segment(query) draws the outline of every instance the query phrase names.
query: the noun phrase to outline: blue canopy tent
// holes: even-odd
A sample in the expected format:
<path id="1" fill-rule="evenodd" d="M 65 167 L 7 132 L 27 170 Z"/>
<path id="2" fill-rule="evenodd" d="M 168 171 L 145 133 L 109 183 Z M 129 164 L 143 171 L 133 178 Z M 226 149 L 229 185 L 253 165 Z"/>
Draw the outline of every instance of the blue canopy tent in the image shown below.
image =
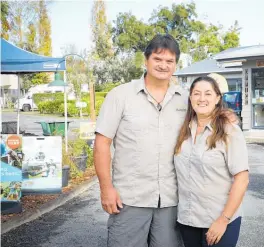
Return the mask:
<path id="1" fill-rule="evenodd" d="M 31 73 L 38 72 L 47 72 L 66 71 L 66 64 L 65 57 L 61 58 L 54 58 L 35 54 L 22 49 L 12 44 L 1 38 L 1 74 L 18 74 L 18 101 L 19 101 L 20 95 L 20 83 L 21 85 L 19 74 Z M 19 134 L 19 102 L 18 103 L 17 116 L 17 130 Z"/>
<path id="2" fill-rule="evenodd" d="M 66 67 L 65 58 L 54 58 L 35 54 L 22 49 L 12 44 L 1 38 L 1 73 L 6 74 L 11 74 L 39 72 L 48 72 L 65 71 Z"/>

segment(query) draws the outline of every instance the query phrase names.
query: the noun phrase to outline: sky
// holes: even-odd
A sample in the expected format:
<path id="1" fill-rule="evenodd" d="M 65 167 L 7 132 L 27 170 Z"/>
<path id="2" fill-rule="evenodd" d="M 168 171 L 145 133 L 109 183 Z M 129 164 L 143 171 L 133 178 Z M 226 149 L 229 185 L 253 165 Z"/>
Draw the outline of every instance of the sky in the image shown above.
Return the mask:
<path id="1" fill-rule="evenodd" d="M 264 44 L 264 0 L 195 0 L 196 8 L 199 20 L 207 23 L 218 24 L 222 24 L 226 31 L 237 20 L 241 28 L 240 33 L 240 46 Z M 62 56 L 61 48 L 66 46 L 74 44 L 79 52 L 84 49 L 90 49 L 92 44 L 91 27 L 91 15 L 93 0 L 54 0 L 49 6 L 52 29 L 52 40 L 53 56 L 57 57 Z M 120 12 L 130 12 L 138 18 L 146 22 L 150 17 L 153 10 L 160 6 L 170 6 L 174 3 L 186 3 L 191 2 L 186 0 L 182 1 L 178 0 L 106 0 L 106 12 L 108 21 L 113 21 Z"/>

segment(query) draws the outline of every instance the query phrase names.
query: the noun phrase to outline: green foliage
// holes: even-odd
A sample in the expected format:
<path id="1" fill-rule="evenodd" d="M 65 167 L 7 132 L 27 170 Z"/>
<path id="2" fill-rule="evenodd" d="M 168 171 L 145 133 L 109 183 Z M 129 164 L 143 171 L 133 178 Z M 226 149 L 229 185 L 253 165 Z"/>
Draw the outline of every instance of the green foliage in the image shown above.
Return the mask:
<path id="1" fill-rule="evenodd" d="M 44 94 L 34 94 L 33 97 L 34 101 L 36 104 L 41 114 L 64 114 L 64 97 L 63 93 L 46 93 Z M 76 102 L 75 100 L 68 100 L 67 103 L 67 111 L 69 116 L 74 117 L 78 116 L 80 112 L 80 109 L 75 106 Z M 98 115 L 102 104 L 107 93 L 108 92 L 99 92 L 101 93 L 96 93 L 95 104 L 96 115 Z M 82 113 L 90 115 L 90 98 L 89 94 L 83 94 L 82 97 L 82 101 L 87 103 L 87 107 L 86 107 L 82 109 Z"/>
<path id="2" fill-rule="evenodd" d="M 138 20 L 135 16 L 130 13 L 119 13 L 116 20 L 114 23 L 115 25 L 112 31 L 113 35 L 114 44 L 118 47 L 119 51 L 141 51 L 143 52 L 147 44 L 151 38 L 155 35 L 157 31 L 155 26 L 146 24 L 142 21 Z"/>
<path id="3" fill-rule="evenodd" d="M 63 93 L 57 92 L 59 93 L 39 93 L 33 94 L 33 99 L 36 105 L 37 105 L 37 107 L 40 102 L 49 101 L 56 101 L 54 100 L 58 101 L 63 102 L 64 98 L 64 93 Z"/>
<path id="4" fill-rule="evenodd" d="M 96 97 L 100 95 L 105 96 L 106 96 L 107 92 L 111 91 L 114 87 L 121 85 L 121 83 L 119 82 L 115 82 L 117 83 L 111 83 L 97 84 L 95 85 Z"/>
<path id="5" fill-rule="evenodd" d="M 65 145 L 63 145 L 62 160 L 63 167 L 64 166 L 68 165 L 70 168 L 70 178 L 77 178 L 82 176 L 83 174 L 83 172 L 78 169 L 76 165 L 73 161 L 72 158 L 73 154 L 71 149 L 70 147 L 68 151 L 66 154 Z M 71 145 L 71 142 L 67 143 L 70 145 Z"/>
<path id="6" fill-rule="evenodd" d="M 198 61 L 208 57 L 210 54 L 214 54 L 228 48 L 239 46 L 239 30 L 237 21 L 227 32 L 223 31 L 223 27 L 221 25 L 217 26 L 210 24 L 208 25 L 202 22 L 197 19 L 196 6 L 194 2 L 187 4 L 183 3 L 179 4 L 174 4 L 170 7 L 160 7 L 154 10 L 147 24 L 139 20 L 130 13 L 119 13 L 113 27 L 113 36 L 114 44 L 118 47 L 117 51 L 132 53 L 143 51 L 154 35 L 158 33 L 162 34 L 167 33 L 171 34 L 179 43 L 182 52 L 191 54 L 194 61 Z M 135 59 L 129 68 L 133 68 L 133 66 L 137 60 Z M 135 78 L 139 74 L 133 72 Z M 107 69 L 102 68 L 105 73 Z"/>
<path id="7" fill-rule="evenodd" d="M 49 101 L 39 102 L 37 105 L 38 109 L 41 114 L 52 114 L 61 113 L 60 110 L 61 104 L 63 104 L 63 101 L 59 100 L 52 100 L 54 101 Z M 64 112 L 64 107 L 63 110 L 62 112 Z"/>
<path id="8" fill-rule="evenodd" d="M 100 97 L 105 98 L 107 94 L 110 90 L 106 91 L 108 92 L 102 91 L 98 91 L 94 94 L 97 95 L 94 97 L 99 98 Z M 121 84 L 117 83 L 115 85 L 117 86 Z"/>
<path id="9" fill-rule="evenodd" d="M 92 11 L 92 26 L 93 40 L 95 43 L 95 54 L 99 59 L 103 59 L 114 56 L 113 55 L 113 49 L 111 39 L 111 26 L 107 21 L 105 10 L 105 4 L 103 0 L 95 0 L 94 3 Z"/>
<path id="10" fill-rule="evenodd" d="M 8 33 L 10 30 L 10 25 L 8 19 L 8 15 L 9 5 L 7 1 L 2 1 L 1 4 L 1 38 L 3 38 L 7 40 L 9 39 L 9 35 Z"/>
<path id="11" fill-rule="evenodd" d="M 79 138 L 78 138 L 73 141 L 69 141 L 68 144 L 68 153 L 66 153 L 65 149 L 65 145 L 63 145 L 63 157 L 62 161 L 63 165 L 69 165 L 70 167 L 70 177 L 73 178 L 77 178 L 82 176 L 83 172 L 79 170 L 74 161 L 74 158 L 79 156 L 86 155 L 88 156 L 86 167 L 87 168 L 92 167 L 94 163 L 93 154 L 93 150 L 88 146 L 87 141 Z"/>
<path id="12" fill-rule="evenodd" d="M 75 106 L 75 102 L 67 102 L 67 112 L 69 116 L 74 117 L 79 115 L 80 110 Z M 57 113 L 59 113 L 63 115 L 64 113 L 64 103 L 61 103 L 59 106 Z"/>
<path id="13" fill-rule="evenodd" d="M 41 73 L 34 73 L 21 75 L 23 83 L 23 88 L 27 90 L 28 89 L 33 86 L 39 85 L 42 84 L 46 84 L 50 82 L 49 75 L 48 73 L 43 72 Z"/>
<path id="14" fill-rule="evenodd" d="M 51 26 L 49 17 L 47 11 L 47 5 L 46 1 L 41 0 L 39 1 L 38 12 L 38 17 L 39 23 L 38 21 L 39 40 L 38 53 L 47 56 L 51 56 L 52 54 L 52 50 L 51 31 Z"/>
<path id="15" fill-rule="evenodd" d="M 234 26 L 231 26 L 228 32 L 226 32 L 223 36 L 223 42 L 224 42 L 222 46 L 222 50 L 239 46 L 239 40 L 240 42 L 239 35 L 239 31 L 240 29 L 237 21 L 235 21 Z"/>
<path id="16" fill-rule="evenodd" d="M 100 84 L 107 84 L 110 82 L 123 82 L 121 83 L 132 81 L 130 80 L 140 78 L 143 72 L 143 68 L 141 64 L 142 60 L 142 55 L 139 53 L 132 53 L 122 56 L 116 56 L 110 59 L 104 60 L 103 60 L 99 62 L 93 66 L 93 71 L 96 76 L 97 76 L 97 80 L 96 82 Z"/>
<path id="17" fill-rule="evenodd" d="M 100 97 L 96 98 L 95 103 L 95 108 L 96 116 L 100 115 L 99 114 L 100 109 L 104 101 L 104 98 L 98 98 Z M 90 111 L 89 100 L 86 108 L 83 108 L 86 110 L 84 111 L 88 113 L 88 115 L 90 115 Z"/>

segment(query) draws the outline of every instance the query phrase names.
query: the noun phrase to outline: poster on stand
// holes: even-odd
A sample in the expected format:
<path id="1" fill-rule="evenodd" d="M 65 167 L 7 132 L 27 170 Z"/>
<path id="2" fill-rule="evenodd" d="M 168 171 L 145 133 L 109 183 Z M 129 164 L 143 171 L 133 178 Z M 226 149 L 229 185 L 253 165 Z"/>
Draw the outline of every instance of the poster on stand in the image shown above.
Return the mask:
<path id="1" fill-rule="evenodd" d="M 94 122 L 80 122 L 80 139 L 88 140 L 87 141 L 87 145 L 88 143 L 89 147 L 93 148 L 94 146 L 95 135 L 96 123 Z"/>
<path id="2" fill-rule="evenodd" d="M 1 213 L 3 214 L 18 213 L 22 211 L 22 207 L 20 201 L 21 196 L 22 178 L 22 164 L 24 156 L 22 149 L 22 137 L 19 135 L 6 135 L 2 134 L 0 139 L 1 143 L 1 181 L 0 185 L 1 189 Z"/>
<path id="3" fill-rule="evenodd" d="M 22 167 L 22 175 L 23 179 L 22 186 L 22 190 L 23 194 L 39 194 L 60 193 L 62 188 L 62 140 L 61 136 L 37 137 L 28 136 L 24 136 L 22 140 L 23 142 L 23 147 L 24 157 Z"/>

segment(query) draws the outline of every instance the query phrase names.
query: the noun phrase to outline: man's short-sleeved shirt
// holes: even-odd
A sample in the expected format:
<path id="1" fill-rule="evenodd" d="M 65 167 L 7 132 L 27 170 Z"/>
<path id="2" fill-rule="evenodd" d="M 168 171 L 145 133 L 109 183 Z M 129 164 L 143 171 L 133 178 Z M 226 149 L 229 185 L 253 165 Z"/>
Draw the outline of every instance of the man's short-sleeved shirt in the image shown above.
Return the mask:
<path id="1" fill-rule="evenodd" d="M 239 126 L 231 124 L 226 126 L 227 140 L 227 145 L 223 142 L 217 142 L 215 148 L 209 150 L 206 142 L 207 138 L 212 134 L 212 128 L 210 124 L 207 125 L 203 133 L 197 136 L 194 143 L 197 126 L 197 124 L 194 120 L 190 125 L 191 133 L 191 137 L 183 142 L 180 153 L 174 156 L 174 161 L 177 175 L 178 183 L 179 202 L 178 209 L 178 221 L 182 224 L 196 227 L 209 228 L 213 222 L 221 215 L 227 202 L 230 190 L 233 183 L 234 175 L 249 169 L 248 164 L 248 156 L 245 138 Z M 230 220 L 232 221 L 242 215 L 242 210 L 241 205 Z"/>
<path id="2" fill-rule="evenodd" d="M 146 91 L 144 79 L 142 78 L 119 86 L 113 89 L 107 96 L 101 108 L 97 121 L 96 128 L 96 132 L 101 134 L 113 140 L 115 151 L 112 163 L 112 180 L 115 187 L 119 192 L 123 203 L 131 206 L 146 207 L 157 207 L 160 196 L 160 207 L 168 207 L 177 205 L 178 201 L 176 177 L 175 168 L 173 162 L 174 151 L 179 131 L 185 117 L 187 108 L 187 100 L 188 96 L 184 90 L 172 83 L 170 85 L 163 101 L 161 111 L 158 110 L 156 104 Z"/>

